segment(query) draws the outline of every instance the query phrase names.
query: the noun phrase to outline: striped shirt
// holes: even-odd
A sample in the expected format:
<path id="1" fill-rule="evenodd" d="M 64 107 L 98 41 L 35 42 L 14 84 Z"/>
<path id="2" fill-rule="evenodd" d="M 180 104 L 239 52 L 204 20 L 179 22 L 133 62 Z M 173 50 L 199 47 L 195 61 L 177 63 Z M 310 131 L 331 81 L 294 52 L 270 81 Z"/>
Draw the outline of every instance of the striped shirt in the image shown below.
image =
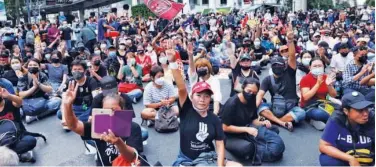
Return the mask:
<path id="1" fill-rule="evenodd" d="M 366 72 L 356 81 L 353 80 L 353 77 L 358 74 L 363 66 L 360 66 L 356 65 L 354 60 L 352 60 L 346 65 L 345 70 L 343 76 L 343 82 L 344 88 L 356 89 L 357 90 L 367 88 L 369 87 L 366 85 L 360 85 L 360 82 L 362 79 L 370 74 L 368 71 Z"/>
<path id="2" fill-rule="evenodd" d="M 153 82 L 148 83 L 146 86 L 144 90 L 143 101 L 144 105 L 150 105 L 148 104 L 158 103 L 162 100 L 164 100 L 168 99 L 172 97 L 176 97 L 177 95 L 173 85 L 165 81 L 164 85 L 160 89 L 154 86 Z"/>

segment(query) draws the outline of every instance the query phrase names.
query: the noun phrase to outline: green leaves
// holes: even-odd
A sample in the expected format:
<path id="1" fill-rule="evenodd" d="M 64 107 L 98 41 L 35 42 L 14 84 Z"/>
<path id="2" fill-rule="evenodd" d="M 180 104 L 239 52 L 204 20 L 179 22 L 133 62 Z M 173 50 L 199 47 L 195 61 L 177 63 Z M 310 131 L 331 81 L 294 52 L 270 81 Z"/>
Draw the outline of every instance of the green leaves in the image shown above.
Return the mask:
<path id="1" fill-rule="evenodd" d="M 366 0 L 365 5 L 367 6 L 371 6 L 375 7 L 375 0 Z"/>
<path id="2" fill-rule="evenodd" d="M 131 9 L 132 16 L 136 17 L 140 16 L 146 18 L 148 18 L 150 16 L 155 17 L 156 15 L 149 10 L 145 4 L 139 4 L 141 5 L 132 6 Z"/>
<path id="3" fill-rule="evenodd" d="M 316 0 L 312 1 L 306 1 L 308 2 L 307 6 L 308 4 L 308 9 L 320 9 L 325 10 L 332 9 L 333 7 L 333 1 L 331 0 Z"/>

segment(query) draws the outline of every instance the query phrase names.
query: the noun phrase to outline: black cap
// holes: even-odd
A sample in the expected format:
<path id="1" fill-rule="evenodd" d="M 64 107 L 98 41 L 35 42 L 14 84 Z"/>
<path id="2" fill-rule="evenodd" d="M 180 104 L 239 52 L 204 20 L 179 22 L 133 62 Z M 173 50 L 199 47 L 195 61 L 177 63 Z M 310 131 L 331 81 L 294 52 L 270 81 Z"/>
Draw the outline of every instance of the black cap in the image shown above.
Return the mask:
<path id="1" fill-rule="evenodd" d="M 366 108 L 374 104 L 373 102 L 367 101 L 364 95 L 359 92 L 355 91 L 351 92 L 350 92 L 344 95 L 341 100 L 342 102 L 342 106 L 346 107 L 346 106 L 359 110 Z"/>
<path id="2" fill-rule="evenodd" d="M 285 60 L 280 56 L 275 56 L 272 58 L 271 58 L 270 62 L 271 60 L 271 65 L 276 64 L 285 65 Z"/>
<path id="3" fill-rule="evenodd" d="M 352 52 L 354 52 L 354 53 L 360 50 L 368 50 L 368 48 L 364 46 L 356 46 L 352 48 Z"/>
<path id="4" fill-rule="evenodd" d="M 342 43 L 340 44 L 338 49 L 341 50 L 339 49 L 344 49 L 349 48 L 349 47 L 347 43 Z"/>
<path id="5" fill-rule="evenodd" d="M 327 42 L 323 41 L 318 44 L 319 47 L 329 48 L 329 44 Z"/>
<path id="6" fill-rule="evenodd" d="M 117 92 L 117 89 L 118 85 L 116 80 L 117 79 L 111 76 L 106 76 L 104 77 L 100 80 L 101 90 L 102 88 L 102 93 L 105 95 L 115 92 Z"/>

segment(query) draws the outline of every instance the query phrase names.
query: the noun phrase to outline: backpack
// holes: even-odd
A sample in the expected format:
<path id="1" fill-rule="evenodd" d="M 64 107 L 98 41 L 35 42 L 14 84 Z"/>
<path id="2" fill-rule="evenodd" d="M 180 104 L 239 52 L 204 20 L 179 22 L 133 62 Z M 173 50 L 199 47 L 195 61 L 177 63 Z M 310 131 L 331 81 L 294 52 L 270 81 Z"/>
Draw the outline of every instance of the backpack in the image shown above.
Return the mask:
<path id="1" fill-rule="evenodd" d="M 35 137 L 41 137 L 46 143 L 46 138 L 45 136 L 38 133 L 27 132 L 23 125 L 11 120 L 5 119 L 4 120 L 0 120 L 0 146 L 6 146 L 10 147 L 17 143 L 23 136 L 28 135 Z"/>
<path id="2" fill-rule="evenodd" d="M 179 123 L 177 117 L 171 109 L 172 108 L 165 107 L 161 107 L 157 112 L 155 119 L 155 124 L 154 126 L 156 131 L 162 133 L 170 132 L 174 132 L 178 130 L 179 128 Z"/>
<path id="3" fill-rule="evenodd" d="M 30 30 L 30 32 L 29 30 L 26 34 L 26 38 L 24 39 L 26 39 L 26 43 L 29 44 L 34 44 L 35 37 L 34 32 Z"/>

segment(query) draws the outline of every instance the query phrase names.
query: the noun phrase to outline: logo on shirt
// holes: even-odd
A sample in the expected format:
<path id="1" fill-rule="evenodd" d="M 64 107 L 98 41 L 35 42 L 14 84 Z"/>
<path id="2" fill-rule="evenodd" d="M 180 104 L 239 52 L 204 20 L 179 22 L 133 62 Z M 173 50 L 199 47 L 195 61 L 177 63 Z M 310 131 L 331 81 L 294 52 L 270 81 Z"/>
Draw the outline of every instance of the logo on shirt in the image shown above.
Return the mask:
<path id="1" fill-rule="evenodd" d="M 202 142 L 207 138 L 209 134 L 208 135 L 207 129 L 208 131 L 207 124 L 203 123 L 204 122 L 199 122 L 199 130 L 197 134 L 196 135 L 197 140 L 201 141 Z"/>

